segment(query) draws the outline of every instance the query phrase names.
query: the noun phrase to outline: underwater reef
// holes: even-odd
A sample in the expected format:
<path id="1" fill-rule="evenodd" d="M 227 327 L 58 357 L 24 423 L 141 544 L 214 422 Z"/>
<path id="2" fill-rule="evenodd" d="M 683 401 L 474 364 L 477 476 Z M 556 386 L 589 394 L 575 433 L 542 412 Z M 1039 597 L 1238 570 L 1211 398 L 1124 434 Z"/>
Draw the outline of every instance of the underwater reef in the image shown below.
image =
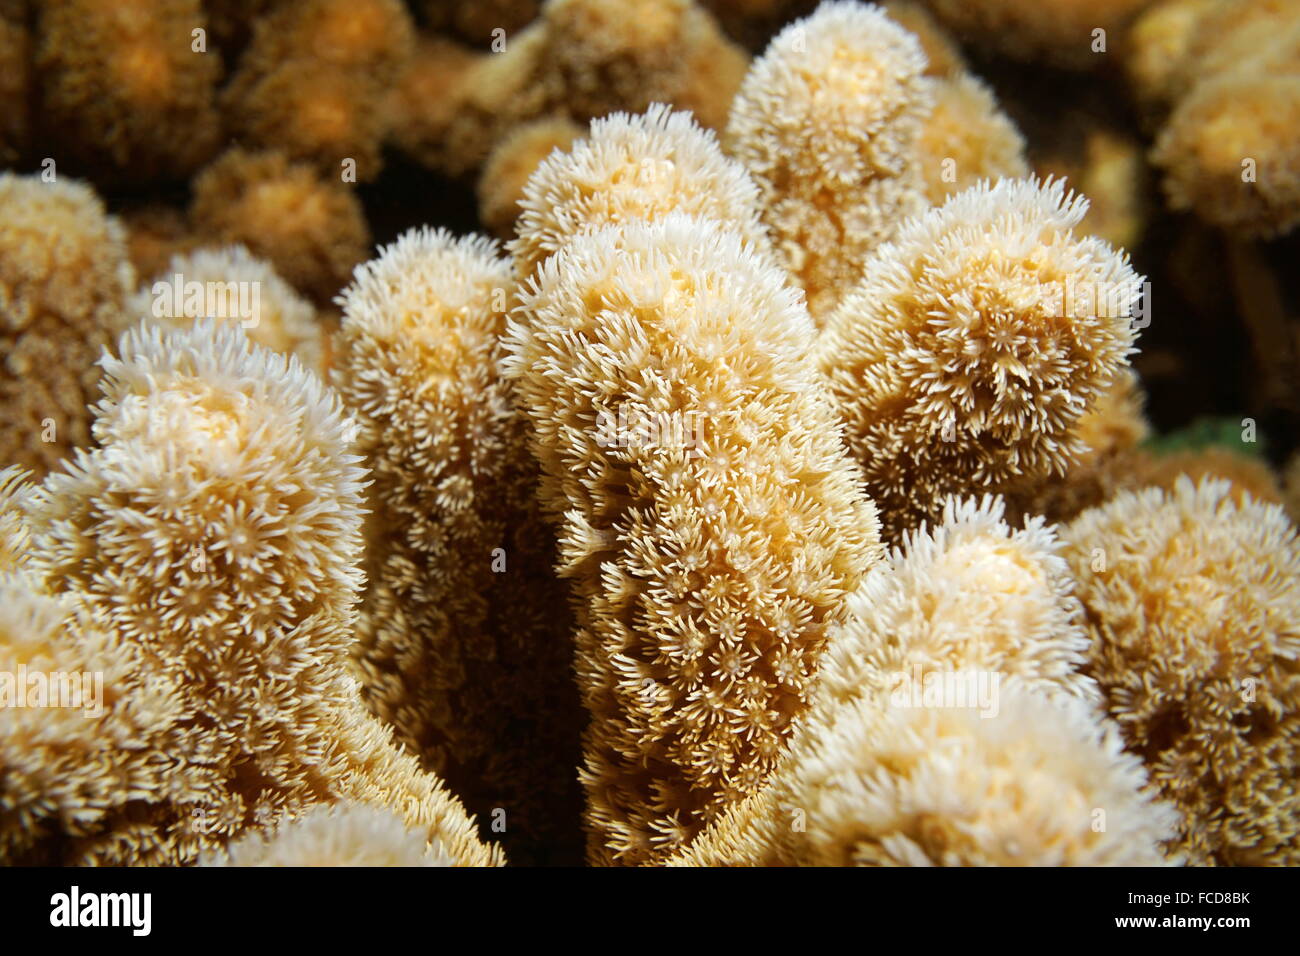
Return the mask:
<path id="1" fill-rule="evenodd" d="M 1297 0 L 895 0 L 879 5 L 849 0 L 0 0 L 0 864 L 22 866 L 1300 866 L 1300 34 Z"/>

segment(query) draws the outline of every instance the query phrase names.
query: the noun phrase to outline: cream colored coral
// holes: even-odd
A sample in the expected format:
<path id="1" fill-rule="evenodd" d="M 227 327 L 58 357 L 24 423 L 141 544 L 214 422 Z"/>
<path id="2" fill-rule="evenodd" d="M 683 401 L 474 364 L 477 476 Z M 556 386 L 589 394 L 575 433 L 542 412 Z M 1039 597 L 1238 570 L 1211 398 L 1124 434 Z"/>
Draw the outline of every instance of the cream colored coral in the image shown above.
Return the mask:
<path id="1" fill-rule="evenodd" d="M 385 92 L 414 51 L 414 29 L 409 12 L 401 0 L 300 0 L 296 3 L 280 4 L 256 21 L 254 34 L 221 98 L 234 133 L 247 148 L 275 148 L 294 160 L 312 162 L 323 175 L 340 179 L 348 162 L 355 181 L 375 178 L 382 165 L 380 146 L 393 116 L 379 106 Z"/>
<path id="2" fill-rule="evenodd" d="M 135 281 L 125 252 L 122 228 L 88 185 L 65 179 L 47 183 L 39 177 L 0 172 L 0 353 L 5 372 L 0 377 L 0 464 L 20 464 L 39 476 L 90 437 L 87 407 L 99 376 L 93 362 L 126 324 L 123 301 Z"/>
<path id="3" fill-rule="evenodd" d="M 874 508 L 861 497 L 825 387 L 804 355 L 814 326 L 781 273 L 734 232 L 677 213 L 655 222 L 614 226 L 575 237 L 540 266 L 509 330 L 507 365 L 544 471 L 539 493 L 560 526 L 561 575 L 572 577 L 581 627 L 577 636 L 578 676 L 592 720 L 585 737 L 591 861 L 640 863 L 663 859 L 694 836 L 711 816 L 761 787 L 810 692 L 826 631 L 843 616 L 843 602 L 879 553 Z"/>
<path id="4" fill-rule="evenodd" d="M 222 155 L 195 178 L 190 212 L 193 229 L 214 242 L 244 244 L 254 255 L 270 261 L 279 275 L 321 304 L 331 299 L 346 282 L 353 268 L 365 259 L 371 238 L 360 200 L 336 177 L 324 178 L 306 164 L 293 162 L 279 152 L 250 152 L 236 146 Z"/>
<path id="5" fill-rule="evenodd" d="M 1041 515 L 1052 521 L 1068 521 L 1085 509 L 1101 504 L 1123 487 L 1140 487 L 1142 482 L 1138 475 L 1147 456 L 1138 447 L 1151 436 L 1151 428 L 1143 410 L 1145 395 L 1133 369 L 1122 370 L 1078 420 L 1073 431 L 1084 448 L 1078 459 L 1063 475 L 1045 475 L 1036 483 L 1026 483 L 1012 498 L 1013 508 L 1024 514 Z"/>
<path id="6" fill-rule="evenodd" d="M 639 112 L 658 100 L 694 108 L 702 124 L 713 126 L 723 123 L 740 71 L 731 71 L 733 85 L 707 90 L 692 86 L 691 70 L 699 66 L 699 52 L 706 51 L 709 60 L 730 59 L 745 62 L 743 52 L 723 36 L 711 15 L 692 0 L 551 0 L 542 7 L 541 22 L 548 35 L 549 64 L 559 77 L 564 91 L 563 100 L 574 119 L 584 122 L 620 110 Z M 679 103 L 679 94 L 690 87 L 705 95 L 692 103 Z"/>
<path id="7" fill-rule="evenodd" d="M 201 0 L 140 0 L 124 4 L 87 0 L 35 4 L 34 67 L 40 77 L 40 116 L 45 134 L 59 144 L 59 155 L 106 176 L 139 182 L 187 176 L 219 148 L 222 121 L 216 109 L 215 92 L 222 73 L 221 54 L 214 49 L 195 50 L 194 30 L 205 30 L 207 22 Z"/>
<path id="8" fill-rule="evenodd" d="M 1294 865 L 1300 858 L 1300 748 L 1300 542 L 1280 507 L 1234 498 L 1228 482 L 1204 480 L 1196 486 L 1184 476 L 1168 491 L 1157 489 L 1121 493 L 1102 507 L 1085 512 L 1062 532 L 1093 635 L 1089 670 L 1103 688 L 1109 710 L 1122 728 L 1128 749 L 1143 758 L 1160 793 L 1181 811 L 1177 847 L 1193 865 Z"/>
<path id="9" fill-rule="evenodd" d="M 1153 4 L 1133 22 L 1125 37 L 1126 54 L 1124 65 L 1131 85 L 1140 103 L 1149 110 L 1164 109 L 1180 93 L 1185 90 L 1187 77 L 1181 67 L 1189 48 L 1193 44 L 1197 26 L 1204 13 L 1220 4 L 1222 0 L 1165 0 Z"/>
<path id="10" fill-rule="evenodd" d="M 260 867 L 431 867 L 451 866 L 455 863 L 436 840 L 427 846 L 423 835 L 409 828 L 394 813 L 362 804 L 341 804 L 331 807 L 317 807 L 299 818 L 284 824 L 271 834 L 250 834 L 232 843 L 219 854 L 210 854 L 202 863 L 209 866 Z"/>
<path id="11" fill-rule="evenodd" d="M 900 221 L 924 208 L 923 187 L 914 153 L 924 118 L 933 101 L 924 56 L 914 36 L 888 18 L 879 8 L 852 2 L 824 3 L 814 15 L 785 27 L 752 66 L 733 105 L 724 140 L 727 150 L 747 168 L 760 186 L 764 217 L 784 262 L 806 293 L 813 318 L 821 322 L 856 282 L 868 254 L 891 236 Z"/>
<path id="12" fill-rule="evenodd" d="M 1074 698 L 1049 699 L 1027 691 L 1012 679 L 1001 686 L 998 715 L 986 718 L 971 708 L 881 706 L 879 702 L 856 701 L 837 710 L 834 719 L 819 727 L 817 743 L 802 741 L 772 790 L 733 810 L 678 862 L 688 865 L 909 866 L 1157 866 L 1163 862 L 1159 847 L 1172 831 L 1172 813 L 1140 793 L 1146 779 L 1139 761 L 1123 751 L 1117 731 L 1098 722 L 1090 707 Z"/>
<path id="13" fill-rule="evenodd" d="M 205 320 L 167 335 L 155 324 L 129 332 L 104 361 L 103 399 L 95 410 L 95 448 L 81 451 L 67 472 L 51 475 L 24 505 L 32 536 L 26 590 L 35 601 L 56 600 L 67 623 L 40 631 L 53 659 L 101 664 L 111 694 L 98 721 L 82 721 L 69 737 L 54 724 L 44 749 L 15 745 L 25 768 L 5 778 L 2 805 L 17 816 L 18 845 L 9 844 L 7 858 L 14 861 L 117 864 L 180 864 L 251 829 L 265 828 L 320 803 L 354 800 L 387 807 L 443 845 L 462 865 L 500 862 L 499 852 L 480 844 L 461 805 L 392 743 L 391 732 L 363 711 L 348 663 L 359 590 L 364 471 L 349 447 L 349 425 L 334 394 L 296 362 L 253 346 L 239 329 Z"/>
<path id="14" fill-rule="evenodd" d="M 424 228 L 406 233 L 360 269 L 339 300 L 343 310 L 334 383 L 360 425 L 357 447 L 371 469 L 366 590 L 356 647 L 366 704 L 397 731 L 398 738 L 486 818 L 498 807 L 506 812 L 507 834 L 535 845 L 565 812 L 554 804 L 575 772 L 563 755 L 577 762 L 578 706 L 571 682 L 571 632 L 562 585 L 546 573 L 553 558 L 548 534 L 529 544 L 511 535 L 525 521 L 536 476 L 499 367 L 507 309 L 515 303 L 510 263 L 489 240 Z M 547 606 L 546 619 L 529 618 L 530 595 Z M 548 695 L 556 700 L 546 713 L 537 710 Z M 529 577 L 530 561 L 543 573 Z"/>
<path id="15" fill-rule="evenodd" d="M 1074 585 L 1052 526 L 1032 518 L 1016 531 L 1006 525 L 1002 500 L 986 496 L 981 501 L 948 499 L 934 527 L 907 534 L 903 547 L 893 553 L 891 567 L 874 572 L 850 598 L 848 622 L 834 635 L 823 658 L 817 693 L 827 700 L 842 702 L 863 694 L 869 687 L 893 687 L 916 671 L 981 672 L 1019 679 L 1026 688 L 1046 695 L 1068 695 L 1095 702 L 1098 698 L 1095 684 L 1079 672 L 1089 645 L 1082 623 L 1082 607 L 1072 593 Z"/>
<path id="16" fill-rule="evenodd" d="M 19 567 L 25 559 L 28 547 L 29 535 L 26 520 L 23 515 L 23 504 L 33 487 L 26 481 L 27 473 L 19 466 L 10 466 L 0 470 L 0 573 Z"/>
<path id="17" fill-rule="evenodd" d="M 533 274 L 539 264 L 577 236 L 614 224 L 639 220 L 651 221 L 673 211 L 710 219 L 734 230 L 756 247 L 766 247 L 757 188 L 739 164 L 722 155 L 713 133 L 698 126 L 689 115 L 656 103 L 642 115 L 617 114 L 592 122 L 589 134 L 565 152 L 551 154 L 537 168 L 525 187 L 517 226 L 518 238 L 509 246 L 521 278 Z"/>
<path id="18" fill-rule="evenodd" d="M 127 309 L 133 319 L 151 317 L 171 327 L 184 327 L 200 317 L 218 318 L 238 324 L 255 343 L 278 352 L 296 355 L 306 368 L 323 373 L 323 331 L 312 305 L 277 275 L 271 264 L 252 255 L 244 245 L 234 245 L 220 248 L 207 247 L 172 257 L 166 270 L 152 277 L 129 298 Z M 203 293 L 202 303 L 186 301 L 194 282 Z M 209 300 L 216 305 L 216 314 L 208 315 Z M 177 311 L 177 288 L 181 308 Z"/>
<path id="19" fill-rule="evenodd" d="M 1283 494 L 1277 477 L 1264 459 L 1221 447 L 1210 446 L 1200 449 L 1163 454 L 1137 456 L 1131 468 L 1133 473 L 1127 488 L 1160 487 L 1172 492 L 1180 475 L 1185 475 L 1195 484 L 1205 478 L 1228 480 L 1232 486 L 1231 497 L 1239 506 L 1249 498 L 1260 504 L 1283 504 Z"/>
<path id="20" fill-rule="evenodd" d="M 1026 177 L 1030 170 L 1026 161 L 1024 139 L 1014 124 L 1000 109 L 992 93 L 985 84 L 968 74 L 959 73 L 934 82 L 935 106 L 925 120 L 917 145 L 918 160 L 924 180 L 927 199 L 932 204 L 941 204 L 949 195 L 974 185 L 980 180 Z"/>
<path id="21" fill-rule="evenodd" d="M 1151 160 L 1165 171 L 1164 187 L 1172 208 L 1192 210 L 1211 224 L 1249 236 L 1269 237 L 1290 231 L 1300 220 L 1300 107 L 1300 74 L 1293 70 L 1265 76 L 1227 72 L 1201 81 L 1178 103 L 1156 141 Z"/>
<path id="22" fill-rule="evenodd" d="M 1138 761 L 1123 752 L 1115 728 L 1098 723 L 1096 684 L 1078 671 L 1088 647 L 1079 603 L 1053 531 L 1038 521 L 1017 532 L 1005 525 L 999 501 L 948 502 L 936 530 L 914 534 L 888 567 L 874 570 L 850 600 L 850 617 L 829 639 L 813 700 L 768 788 L 729 810 L 672 864 L 680 865 L 1134 865 L 1159 863 L 1158 844 L 1170 836 L 1172 813 L 1140 796 L 1145 780 Z M 946 677 L 954 681 L 946 695 L 931 698 L 926 684 Z"/>
<path id="23" fill-rule="evenodd" d="M 867 264 L 865 277 L 828 320 L 819 343 L 820 358 L 846 422 L 849 445 L 866 470 L 868 492 L 878 504 L 889 539 L 936 513 L 943 496 L 954 493 L 1013 490 L 1065 472 L 1085 450 L 1075 429 L 1080 418 L 1125 367 L 1135 334 L 1130 317 L 1142 284 L 1125 257 L 1098 239 L 1072 234 L 1087 209 L 1086 200 L 1066 192 L 1061 181 L 1005 180 L 972 188 L 903 227 L 898 237 Z"/>
<path id="24" fill-rule="evenodd" d="M 521 211 L 520 204 L 528 181 L 538 166 L 556 150 L 567 151 L 585 130 L 564 116 L 543 118 L 522 124 L 504 137 L 494 148 L 484 165 L 477 185 L 480 219 L 494 234 L 504 238 L 513 237 L 516 219 Z"/>

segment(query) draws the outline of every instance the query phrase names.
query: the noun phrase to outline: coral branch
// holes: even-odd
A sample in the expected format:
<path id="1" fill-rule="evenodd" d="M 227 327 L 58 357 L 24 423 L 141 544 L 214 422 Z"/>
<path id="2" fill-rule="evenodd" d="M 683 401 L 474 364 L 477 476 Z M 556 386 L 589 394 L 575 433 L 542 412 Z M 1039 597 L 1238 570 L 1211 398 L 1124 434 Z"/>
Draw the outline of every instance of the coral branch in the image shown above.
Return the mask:
<path id="1" fill-rule="evenodd" d="M 858 280 L 865 256 L 889 238 L 901 219 L 921 211 L 926 206 L 915 152 L 924 117 L 932 104 L 930 81 L 923 76 L 927 62 L 915 37 L 873 6 L 840 1 L 823 4 L 814 15 L 784 28 L 750 69 L 733 104 L 725 136 L 726 147 L 752 174 L 762 190 L 763 214 L 783 260 L 806 293 L 813 319 L 822 320 Z"/>
<path id="2" fill-rule="evenodd" d="M 131 331 L 119 343 L 120 358 L 105 357 L 104 398 L 95 409 L 95 449 L 81 450 L 66 472 L 52 475 L 26 502 L 32 545 L 24 591 L 41 613 L 24 617 L 19 602 L 6 601 L 6 654 L 29 658 L 32 639 L 49 648 L 44 657 L 66 668 L 104 672 L 103 714 L 65 729 L 61 711 L 0 710 L 0 719 L 38 726 L 5 727 L 3 819 L 7 860 L 18 862 L 179 864 L 250 830 L 274 825 L 317 804 L 351 799 L 387 807 L 444 845 L 459 863 L 499 863 L 499 853 L 480 844 L 461 805 L 392 744 L 391 733 L 363 711 L 349 667 L 350 639 L 360 587 L 363 471 L 348 447 L 348 425 L 334 396 L 296 362 L 253 347 L 238 328 L 206 321 L 165 336 L 157 326 Z"/>
<path id="3" fill-rule="evenodd" d="M 848 443 L 866 470 L 869 492 L 879 505 L 890 540 L 936 513 L 946 494 L 1010 490 L 1060 474 L 1079 460 L 1084 448 L 1076 430 L 1080 418 L 1125 367 L 1134 337 L 1131 315 L 1142 284 L 1125 257 L 1094 237 L 1076 238 L 1072 232 L 1086 212 L 1086 200 L 1066 193 L 1061 182 L 1007 181 L 972 188 L 903 227 L 896 241 L 880 250 L 862 281 L 828 320 L 820 342 L 822 363 L 848 425 Z"/>
<path id="4" fill-rule="evenodd" d="M 344 311 L 335 382 L 361 427 L 358 448 L 374 471 L 366 561 L 369 583 L 357 636 L 364 697 L 372 710 L 396 728 L 398 737 L 485 818 L 500 810 L 512 859 L 562 850 L 565 818 L 576 827 L 579 708 L 571 673 L 572 643 L 563 587 L 548 571 L 554 559 L 550 536 L 532 513 L 536 471 L 499 368 L 506 310 L 514 301 L 511 265 L 481 236 L 457 240 L 444 231 L 417 230 L 406 234 L 361 269 L 340 299 Z"/>
<path id="5" fill-rule="evenodd" d="M 590 858 L 598 863 L 660 860 L 690 839 L 714 813 L 760 787 L 810 690 L 825 632 L 842 616 L 843 602 L 879 551 L 875 513 L 858 491 L 859 476 L 845 455 L 829 397 L 804 354 L 812 323 L 779 272 L 735 233 L 674 213 L 657 223 L 615 226 L 576 237 L 541 265 L 510 329 L 508 367 L 533 428 L 533 448 L 543 465 L 542 499 L 561 524 L 561 573 L 573 579 L 579 610 L 578 675 L 592 721 L 585 738 Z"/>
<path id="6" fill-rule="evenodd" d="M 1105 506 L 1083 513 L 1063 533 L 1092 633 L 1089 669 L 1105 693 L 1109 711 L 1122 727 L 1128 748 L 1146 761 L 1155 787 L 1181 811 L 1177 845 L 1193 865 L 1295 865 L 1300 858 L 1300 734 L 1300 542 L 1281 508 L 1234 495 L 1228 482 L 1206 480 L 1195 486 L 1184 476 L 1171 489 L 1121 493 Z"/>

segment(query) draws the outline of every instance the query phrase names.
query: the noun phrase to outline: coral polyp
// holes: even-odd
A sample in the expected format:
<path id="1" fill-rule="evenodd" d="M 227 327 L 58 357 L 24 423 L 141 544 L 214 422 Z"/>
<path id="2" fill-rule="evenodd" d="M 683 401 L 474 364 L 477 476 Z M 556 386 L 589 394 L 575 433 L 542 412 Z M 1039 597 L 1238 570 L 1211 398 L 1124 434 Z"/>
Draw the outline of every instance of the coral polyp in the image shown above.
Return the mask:
<path id="1" fill-rule="evenodd" d="M 0 866 L 171 866 L 166 881 L 229 880 L 232 867 L 1283 866 L 1300 864 L 1300 312 L 1299 0 L 293 0 L 0 0 Z M 925 906 L 945 924 L 964 888 Z"/>

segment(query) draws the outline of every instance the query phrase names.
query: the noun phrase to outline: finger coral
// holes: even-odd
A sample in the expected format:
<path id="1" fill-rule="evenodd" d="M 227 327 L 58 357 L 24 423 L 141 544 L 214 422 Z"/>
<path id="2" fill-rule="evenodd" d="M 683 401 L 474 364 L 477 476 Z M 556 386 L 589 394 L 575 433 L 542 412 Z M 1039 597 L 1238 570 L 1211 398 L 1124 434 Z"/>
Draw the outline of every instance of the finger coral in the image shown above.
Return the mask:
<path id="1" fill-rule="evenodd" d="M 124 300 L 134 280 L 125 254 L 123 230 L 87 185 L 68 181 L 44 182 L 40 177 L 0 173 L 0 357 L 6 373 L 0 377 L 0 462 L 23 465 L 39 476 L 90 437 L 87 407 L 99 376 L 93 361 L 125 326 Z"/>
<path id="2" fill-rule="evenodd" d="M 1076 427 L 1082 415 L 1125 367 L 1134 339 L 1131 314 L 1142 284 L 1125 257 L 1098 239 L 1073 235 L 1088 205 L 1057 182 L 1007 180 L 971 188 L 902 227 L 897 238 L 867 264 L 865 276 L 826 322 L 818 353 L 847 425 L 847 441 L 866 472 L 868 492 L 878 505 L 889 540 L 937 513 L 940 501 L 948 494 L 1011 490 L 1066 471 L 1084 452 Z"/>
<path id="3" fill-rule="evenodd" d="M 940 204 L 950 195 L 976 184 L 979 180 L 1026 177 L 1030 172 L 1024 155 L 1025 145 L 1022 136 L 1008 117 L 1000 111 L 991 91 L 981 81 L 963 72 L 954 76 L 937 80 L 934 85 L 934 107 L 925 120 L 917 145 L 918 160 L 925 182 L 926 197 L 931 204 Z"/>
<path id="4" fill-rule="evenodd" d="M 479 211 L 482 222 L 497 235 L 506 238 L 513 236 L 515 222 L 521 211 L 520 204 L 528 181 L 539 165 L 555 150 L 567 150 L 585 131 L 566 117 L 550 117 L 523 124 L 511 132 L 495 147 L 485 163 L 478 184 Z"/>
<path id="5" fill-rule="evenodd" d="M 1300 529 L 1300 422 L 1300 275 L 1293 275 L 1300 212 L 1300 0 L 95 0 L 0 0 L 0 866 L 1108 865 L 1299 865 Z"/>
<path id="6" fill-rule="evenodd" d="M 616 111 L 640 112 L 654 102 L 669 102 L 694 110 L 702 124 L 720 126 L 748 58 L 722 35 L 711 15 L 692 0 L 549 0 L 542 9 L 542 22 L 550 39 L 550 59 L 564 89 L 564 99 L 574 119 L 584 122 Z M 695 84 L 692 72 L 703 60 L 714 64 L 726 58 L 742 66 L 725 72 L 733 81 L 728 85 Z M 693 102 L 683 101 L 678 95 L 689 87 L 701 93 Z"/>
<path id="7" fill-rule="evenodd" d="M 156 274 L 129 298 L 127 308 L 132 318 L 150 317 L 172 327 L 185 327 L 198 318 L 213 318 L 233 322 L 243 328 L 253 342 L 277 352 L 296 355 L 305 367 L 319 373 L 323 371 L 322 329 L 317 321 L 314 308 L 273 271 L 268 263 L 251 255 L 245 247 L 236 245 L 222 248 L 201 248 L 187 255 L 173 256 L 165 271 Z"/>
<path id="8" fill-rule="evenodd" d="M 590 858 L 595 862 L 645 863 L 663 859 L 692 838 L 712 815 L 760 787 L 808 696 L 827 629 L 842 617 L 844 600 L 879 553 L 876 516 L 858 490 L 858 476 L 845 454 L 832 405 L 804 350 L 814 328 L 797 295 L 773 266 L 737 234 L 703 220 L 672 214 L 655 223 L 632 223 L 576 236 L 538 268 L 509 330 L 506 369 L 515 381 L 517 401 L 533 425 L 532 446 L 544 469 L 539 493 L 559 525 L 560 574 L 572 578 L 578 611 L 577 672 L 591 721 L 584 739 Z"/>
<path id="9" fill-rule="evenodd" d="M 360 203 L 339 181 L 322 178 L 306 165 L 294 162 L 278 152 L 250 152 L 234 147 L 196 176 L 190 213 L 193 227 L 218 243 L 244 244 L 253 255 L 269 260 L 279 275 L 319 302 L 328 301 L 346 282 L 353 268 L 365 259 L 371 238 Z"/>
<path id="10" fill-rule="evenodd" d="M 456 240 L 444 231 L 419 230 L 406 234 L 359 270 L 340 300 L 344 310 L 334 382 L 360 425 L 357 448 L 372 469 L 366 591 L 356 646 L 367 704 L 484 819 L 502 811 L 512 860 L 561 842 L 554 832 L 568 810 L 575 815 L 578 708 L 571 677 L 572 639 L 563 590 L 549 573 L 553 549 L 510 537 L 512 528 L 528 522 L 535 474 L 499 368 L 506 310 L 514 302 L 511 264 L 482 236 Z"/>
<path id="11" fill-rule="evenodd" d="M 932 99 L 924 56 L 915 37 L 873 6 L 850 2 L 824 3 L 814 15 L 786 27 L 752 65 L 733 104 L 724 139 L 727 150 L 755 177 L 762 194 L 763 214 L 783 261 L 806 293 L 813 319 L 822 320 L 858 280 L 865 256 L 891 236 L 900 219 L 920 211 L 925 205 L 914 149 Z"/>
<path id="12" fill-rule="evenodd" d="M 70 729 L 41 710 L 15 711 L 13 719 L 37 724 L 0 735 L 7 747 L 1 828 L 8 862 L 179 864 L 254 829 L 268 827 L 323 802 L 358 801 L 388 807 L 465 865 L 500 862 L 499 853 L 478 842 L 461 805 L 393 745 L 390 732 L 364 712 L 348 665 L 351 633 L 359 591 L 364 471 L 348 447 L 348 427 L 336 398 L 296 362 L 255 347 L 237 327 L 205 321 L 165 336 L 157 325 L 128 332 L 104 364 L 103 400 L 95 407 L 95 445 L 25 498 L 32 548 L 25 565 L 27 599 L 45 609 L 37 615 L 5 600 L 6 628 L 20 656 L 41 652 L 60 666 L 104 672 L 103 713 Z"/>
<path id="13" fill-rule="evenodd" d="M 1011 500 L 1021 513 L 1045 516 L 1052 521 L 1068 521 L 1088 508 L 1101 504 L 1123 487 L 1142 487 L 1138 466 L 1147 459 L 1138 446 L 1151 436 L 1151 428 L 1143 411 L 1144 398 L 1136 373 L 1124 368 L 1079 419 L 1073 431 L 1082 446 L 1082 452 L 1063 476 L 1045 476 L 1036 483 L 1026 483 Z"/>
<path id="14" fill-rule="evenodd" d="M 413 50 L 413 25 L 401 0 L 308 0 L 279 5 L 257 23 L 254 37 L 222 98 L 227 114 L 233 119 L 234 130 L 249 147 L 277 148 L 292 159 L 310 161 L 326 176 L 341 177 L 345 161 L 351 161 L 356 178 L 365 182 L 378 174 L 381 163 L 380 146 L 389 116 L 378 104 Z"/>
<path id="15" fill-rule="evenodd" d="M 222 126 L 215 104 L 216 87 L 222 72 L 221 56 L 215 49 L 197 48 L 193 31 L 206 29 L 206 21 L 200 0 L 141 0 L 123 5 L 95 0 L 61 0 L 37 5 L 35 65 L 41 76 L 40 114 L 44 131 L 78 167 L 102 169 L 108 161 L 114 177 L 138 181 L 153 177 L 181 177 L 190 174 L 217 151 Z"/>
<path id="16" fill-rule="evenodd" d="M 220 854 L 212 854 L 203 861 L 206 865 L 245 867 L 339 867 L 426 867 L 451 866 L 455 863 L 436 840 L 427 848 L 423 836 L 405 826 L 399 817 L 389 812 L 362 804 L 341 804 L 336 806 L 315 808 L 300 818 L 284 824 L 272 834 L 252 833 L 232 843 Z"/>
<path id="17" fill-rule="evenodd" d="M 1064 530 L 1067 553 L 1093 633 L 1088 670 L 1103 689 L 1109 710 L 1122 729 L 1128 749 L 1144 759 L 1156 788 L 1181 812 L 1176 848 L 1194 865 L 1294 865 L 1300 857 L 1297 727 L 1300 701 L 1300 542 L 1280 507 L 1233 498 L 1228 482 L 1206 480 L 1195 486 L 1184 476 L 1171 488 L 1122 493 L 1102 507 L 1085 512 Z"/>
<path id="18" fill-rule="evenodd" d="M 1223 0 L 1185 11 L 1191 25 L 1180 19 L 1182 40 L 1174 46 L 1181 54 L 1155 92 L 1173 104 L 1152 150 L 1152 161 L 1165 172 L 1164 189 L 1173 209 L 1189 209 L 1208 222 L 1242 236 L 1267 238 L 1290 231 L 1300 220 L 1300 74 L 1296 40 L 1300 26 L 1300 4 L 1294 0 Z"/>
<path id="19" fill-rule="evenodd" d="M 1175 109 L 1157 140 L 1152 159 L 1166 171 L 1165 188 L 1174 209 L 1191 209 L 1211 223 L 1248 235 L 1271 236 L 1291 230 L 1300 220 L 1300 138 L 1294 134 L 1300 127 L 1300 72 L 1271 76 L 1227 76 L 1199 83 Z"/>
<path id="20" fill-rule="evenodd" d="M 726 811 L 674 865 L 1149 865 L 1160 861 L 1158 846 L 1170 834 L 1171 813 L 1140 795 L 1145 781 L 1138 760 L 1122 751 L 1117 730 L 1097 722 L 1095 684 L 1076 670 L 1087 650 L 1080 605 L 1053 532 L 1040 522 L 1014 532 L 1003 522 L 1000 502 L 947 502 L 939 527 L 911 535 L 890 566 L 874 570 L 851 599 L 851 616 L 829 639 L 814 700 L 769 788 Z"/>
<path id="21" fill-rule="evenodd" d="M 999 713 L 987 718 L 969 707 L 889 707 L 861 699 L 843 706 L 798 749 L 773 792 L 734 807 L 678 864 L 692 865 L 793 866 L 1156 866 L 1163 862 L 1159 847 L 1170 831 L 1170 812 L 1141 795 L 1145 779 L 1140 762 L 1123 751 L 1117 731 L 1098 724 L 1088 705 L 1074 698 L 1046 699 L 1007 680 L 999 694 Z"/>
<path id="22" fill-rule="evenodd" d="M 672 211 L 705 218 L 735 231 L 756 247 L 766 247 L 757 188 L 741 166 L 722 155 L 713 133 L 696 125 L 689 115 L 656 103 L 643 115 L 615 114 L 592 123 L 590 133 L 564 153 L 553 153 L 537 167 L 525 187 L 517 228 L 518 238 L 510 246 L 518 275 L 526 277 L 573 238 L 612 224 L 639 220 L 652 221 Z"/>

